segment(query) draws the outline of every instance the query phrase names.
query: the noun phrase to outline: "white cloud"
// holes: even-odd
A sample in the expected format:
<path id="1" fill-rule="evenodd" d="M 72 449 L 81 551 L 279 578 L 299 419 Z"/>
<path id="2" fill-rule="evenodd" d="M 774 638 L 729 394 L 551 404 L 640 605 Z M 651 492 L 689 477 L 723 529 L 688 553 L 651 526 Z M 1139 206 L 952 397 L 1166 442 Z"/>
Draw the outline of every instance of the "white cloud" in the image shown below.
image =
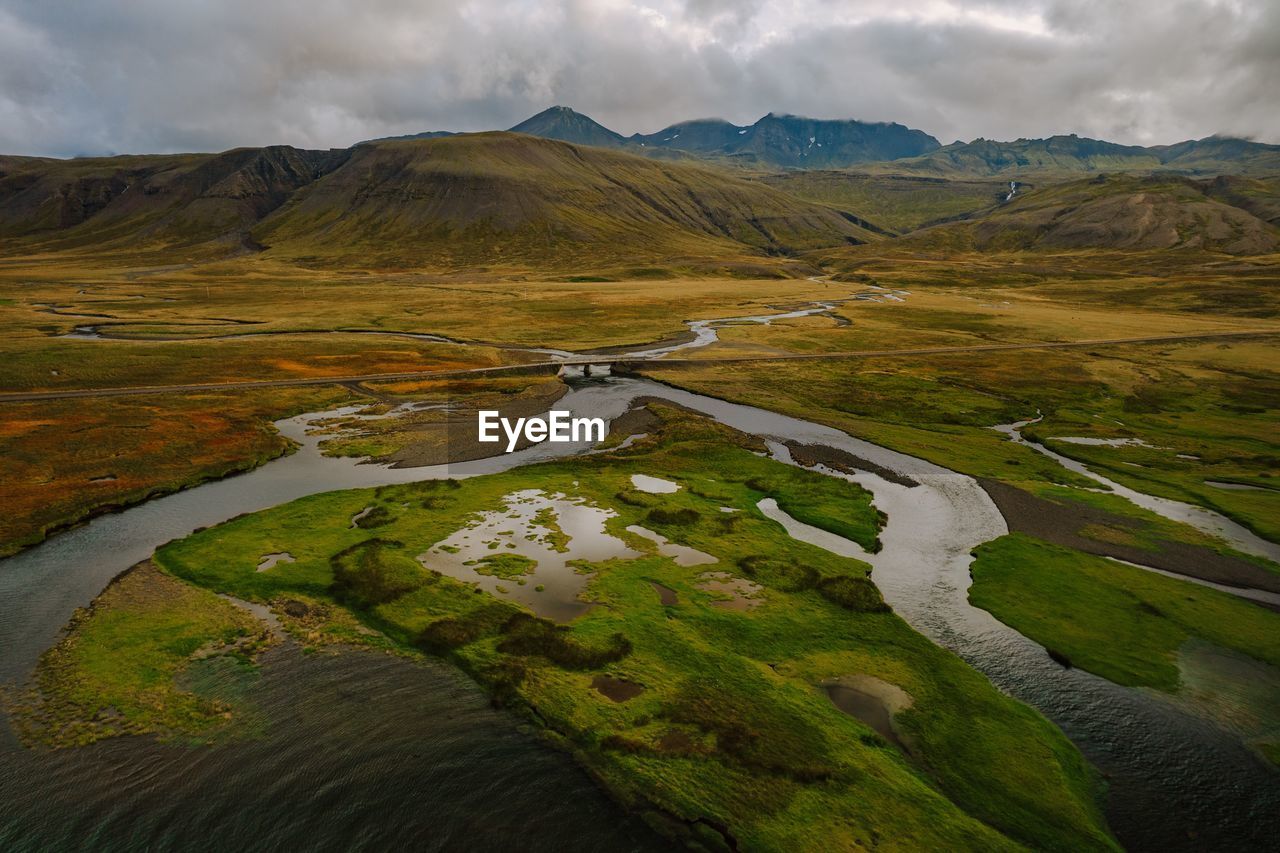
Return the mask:
<path id="1" fill-rule="evenodd" d="M 769 110 L 903 122 L 950 141 L 954 138 L 1035 136 L 1071 132 L 1134 143 L 1168 142 L 1225 131 L 1280 142 L 1280 4 L 1263 0 L 919 0 L 510 0 L 503 2 L 428 0 L 121 0 L 97 5 L 61 0 L 0 0 L 0 152 L 59 154 L 212 149 L 279 142 L 312 147 L 346 146 L 362 138 L 430 129 L 474 130 L 508 126 L 553 103 L 570 104 L 623 133 L 655 130 L 678 120 L 713 115 L 748 123 Z"/>

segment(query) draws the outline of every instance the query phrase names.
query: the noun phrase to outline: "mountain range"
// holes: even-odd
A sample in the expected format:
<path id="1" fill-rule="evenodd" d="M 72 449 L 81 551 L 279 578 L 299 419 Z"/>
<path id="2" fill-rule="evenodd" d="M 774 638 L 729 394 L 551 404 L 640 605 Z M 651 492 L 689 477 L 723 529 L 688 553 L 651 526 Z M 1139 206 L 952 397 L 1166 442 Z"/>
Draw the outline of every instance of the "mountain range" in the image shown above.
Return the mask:
<path id="1" fill-rule="evenodd" d="M 1056 251 L 1097 248 L 1145 251 L 1175 248 L 1240 255 L 1280 252 L 1280 147 L 1220 138 L 1145 148 L 1065 136 L 1001 143 L 984 140 L 941 146 L 925 134 L 897 125 L 821 121 L 772 114 L 745 128 L 716 120 L 686 122 L 655 134 L 625 138 L 572 110 L 554 107 L 516 126 L 515 132 L 429 133 L 320 152 L 276 145 L 207 154 L 143 155 L 70 159 L 0 156 L 0 257 L 70 252 L 128 264 L 193 263 L 255 253 L 288 263 L 371 269 L 602 271 L 622 275 L 691 271 L 739 275 L 813 274 L 813 252 L 899 239 L 928 251 Z M 823 168 L 780 168 L 779 163 L 826 164 Z"/>
<path id="2" fill-rule="evenodd" d="M 1170 171 L 1188 175 L 1241 174 L 1270 174 L 1280 171 L 1280 146 L 1218 136 L 1161 146 L 1130 146 L 1071 135 L 1004 142 L 982 139 L 943 146 L 930 134 L 895 123 L 872 123 L 855 120 L 824 120 L 770 113 L 751 125 L 741 127 L 721 119 L 699 119 L 677 123 L 657 132 L 626 137 L 566 106 L 553 106 L 513 126 L 509 131 L 583 145 L 624 149 L 653 158 L 692 157 L 754 169 L 857 169 L 885 173 L 948 177 L 1024 177 L 1110 171 Z M 450 134 L 445 130 L 394 138 L 431 138 Z"/>
<path id="3" fill-rule="evenodd" d="M 510 131 L 590 145 L 678 151 L 738 160 L 744 164 L 794 168 L 830 168 L 923 155 L 940 147 L 935 137 L 899 124 L 862 122 L 855 120 L 821 120 L 770 113 L 750 126 L 738 126 L 720 119 L 702 119 L 676 124 L 652 134 L 635 134 L 627 139 L 568 107 L 555 106 L 516 125 Z"/>
<path id="4" fill-rule="evenodd" d="M 87 252 L 208 259 L 238 252 L 265 252 L 294 262 L 387 267 L 474 267 L 512 262 L 541 266 L 624 265 L 656 260 L 712 267 L 745 259 L 792 256 L 801 251 L 881 239 L 852 216 L 731 173 L 697 164 L 658 162 L 623 152 L 499 132 L 429 139 L 377 142 L 339 151 L 307 151 L 284 146 L 237 150 L 211 155 L 162 155 L 64 160 L 0 157 L 0 248 L 5 253 Z"/>
<path id="5" fill-rule="evenodd" d="M 873 172 L 952 177 L 997 176 L 1010 178 L 1065 175 L 1084 172 L 1173 172 L 1186 175 L 1243 174 L 1271 174 L 1280 172 L 1280 146 L 1217 136 L 1167 145 L 1145 147 L 1124 145 L 1082 137 L 1072 134 L 1039 139 L 1023 139 L 1007 142 L 978 139 L 968 143 L 957 142 L 919 156 L 874 165 L 869 170 Z"/>

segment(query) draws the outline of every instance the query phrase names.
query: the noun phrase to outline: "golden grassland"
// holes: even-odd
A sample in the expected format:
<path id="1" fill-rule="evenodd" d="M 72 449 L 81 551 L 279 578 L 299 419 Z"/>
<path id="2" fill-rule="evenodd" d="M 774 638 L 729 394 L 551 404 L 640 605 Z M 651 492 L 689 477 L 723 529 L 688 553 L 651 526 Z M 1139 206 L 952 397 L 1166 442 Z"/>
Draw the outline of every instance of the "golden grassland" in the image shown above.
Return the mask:
<path id="1" fill-rule="evenodd" d="M 550 346 L 579 350 L 672 338 L 692 319 L 768 313 L 810 300 L 840 300 L 878 287 L 909 292 L 901 300 L 844 301 L 828 316 L 724 327 L 718 344 L 680 354 L 692 358 L 972 345 L 1280 329 L 1275 258 L 1236 259 L 1205 254 L 1084 252 L 1001 256 L 917 252 L 884 244 L 825 254 L 831 276 L 779 280 L 681 279 L 571 282 L 569 274 L 453 276 L 439 272 L 325 272 L 255 257 L 154 268 L 98 267 L 56 256 L 0 262 L 0 387 L 9 391 L 217 382 L 483 367 L 545 358 L 502 346 Z M 713 394 L 784 409 L 977 474 L 1027 482 L 1071 479 L 1052 463 L 984 428 L 1045 411 L 1041 434 L 1095 434 L 1110 417 L 1113 430 L 1200 457 L 1208 465 L 1108 466 L 1109 476 L 1214 507 L 1268 532 L 1274 529 L 1273 494 L 1206 488 L 1204 479 L 1256 482 L 1272 473 L 1276 342 L 1263 339 L 1054 352 L 970 354 L 842 362 L 716 366 L 655 375 Z M 283 391 L 7 407 L 3 433 L 7 496 L 6 550 L 89 512 L 257 464 L 283 450 L 266 424 L 318 396 Z M 1162 387 L 1201 401 L 1194 414 L 1117 413 Z M 1129 449 L 1058 447 L 1096 463 L 1131 461 Z M 130 340 L 82 341 L 57 337 L 85 324 Z M 356 330 L 436 335 L 493 346 L 464 346 L 412 337 L 360 334 Z M 414 437 L 411 432 L 376 449 L 383 455 Z"/>
<path id="2" fill-rule="evenodd" d="M 346 402 L 353 396 L 343 387 L 313 388 L 82 401 L 78 400 L 7 404 L 0 419 L 0 455 L 4 469 L 0 481 L 0 502 L 6 509 L 0 517 L 0 554 L 12 553 L 73 522 L 257 466 L 292 450 L 293 445 L 270 425 L 273 420 Z"/>
<path id="3" fill-rule="evenodd" d="M 753 342 L 789 352 L 959 344 L 969 342 L 1057 340 L 1280 327 L 1275 318 L 1280 292 L 1274 259 L 1212 261 L 1213 256 L 1196 256 L 1170 274 L 1161 255 L 1078 253 L 1050 256 L 918 255 L 863 247 L 827 257 L 835 271 L 831 281 L 821 277 L 779 280 L 683 279 L 605 281 L 538 280 L 414 273 L 338 273 L 305 269 L 267 260 L 242 259 L 180 269 L 102 271 L 60 261 L 0 269 L 0 322 L 9 333 L 1 347 L 30 361 L 30 383 L 72 384 L 48 373 L 48 361 L 76 362 L 79 342 L 53 338 L 80 325 L 100 325 L 110 334 L 135 338 L 244 336 L 213 345 L 252 344 L 252 350 L 219 349 L 215 364 L 259 358 L 256 373 L 245 364 L 244 376 L 300 371 L 292 355 L 314 353 L 308 371 L 351 369 L 362 352 L 368 365 L 400 370 L 412 360 L 401 355 L 406 348 L 469 362 L 480 357 L 474 347 L 461 354 L 411 338 L 358 336 L 286 337 L 281 334 L 354 330 L 432 334 L 461 340 L 580 350 L 649 342 L 684 332 L 684 320 L 769 312 L 774 307 L 813 299 L 840 300 L 877 286 L 910 291 L 905 303 L 846 302 L 837 311 L 854 323 L 841 328 L 822 317 L 787 325 L 815 332 L 787 339 L 774 327 L 747 326 L 721 336 L 738 344 Z M 176 345 L 161 351 L 153 340 L 148 350 L 116 349 L 158 361 L 195 359 Z M 486 353 L 487 363 L 523 358 L 514 352 Z M 100 348 L 81 354 L 95 362 L 116 354 Z M 24 378 L 25 366 L 11 366 L 10 377 Z"/>
<path id="4" fill-rule="evenodd" d="M 284 266 L 228 262 L 224 264 L 144 275 L 90 273 L 58 264 L 15 272 L 0 269 L 0 306 L 5 326 L 24 333 L 26 349 L 43 337 L 68 332 L 78 325 L 103 324 L 111 333 L 141 337 L 279 333 L 362 329 L 435 334 L 467 341 L 490 341 L 513 345 L 585 349 L 651 341 L 684 331 L 683 320 L 764 311 L 774 302 L 824 297 L 843 290 L 807 280 L 674 279 L 614 281 L 508 280 L 407 273 L 337 275 Z M 54 303 L 62 314 L 51 314 L 31 306 Z M 112 315 L 108 317 L 73 316 L 74 312 Z M 59 340 L 59 347 L 80 343 Z"/>
<path id="5" fill-rule="evenodd" d="M 1198 340 L 1196 334 L 1280 329 L 1274 258 L 1244 261 L 1200 254 L 1179 265 L 1157 255 L 977 256 L 863 248 L 819 256 L 830 276 L 763 280 L 721 278 L 570 281 L 572 277 L 316 271 L 252 258 L 164 269 L 89 269 L 60 262 L 0 266 L 0 353 L 5 359 L 3 391 L 144 385 L 487 367 L 544 358 L 508 346 L 604 347 L 672 338 L 689 320 L 756 314 L 868 292 L 878 299 L 842 301 L 827 315 L 722 328 L 717 344 L 683 354 L 707 362 L 652 370 L 660 381 L 812 420 L 977 477 L 993 478 L 1044 499 L 1106 511 L 1118 524 L 1080 533 L 1154 549 L 1165 543 L 1229 551 L 1209 536 L 1086 488 L 1096 485 L 990 427 L 1043 414 L 1027 434 L 1129 486 L 1214 508 L 1268 537 L 1280 537 L 1280 456 L 1275 427 L 1280 404 L 1280 338 Z M 848 616 L 806 591 L 769 593 L 777 607 L 745 622 L 706 607 L 684 572 L 652 558 L 642 574 L 602 573 L 597 589 L 623 608 L 599 608 L 570 630 L 593 648 L 616 631 L 635 641 L 635 657 L 608 672 L 645 681 L 654 689 L 628 710 L 601 703 L 584 675 L 501 650 L 506 631 L 485 622 L 489 599 L 413 570 L 425 607 L 363 607 L 333 600 L 331 557 L 367 534 L 347 523 L 369 495 L 331 492 L 230 523 L 167 549 L 164 568 L 200 586 L 264 602 L 301 601 L 305 612 L 345 613 L 338 635 L 350 641 L 355 619 L 384 631 L 402 651 L 419 644 L 434 621 L 480 619 L 477 636 L 443 652 L 508 701 L 527 704 L 585 753 L 610 787 L 683 814 L 719 814 L 763 848 L 814 842 L 819 813 L 846 815 L 848 840 L 873 837 L 879 826 L 988 847 L 1013 839 L 1040 847 L 1111 844 L 1092 804 L 1089 768 L 1039 715 L 998 695 L 985 680 L 886 614 Z M 289 449 L 270 421 L 356 399 L 349 388 L 317 387 L 2 405 L 0 471 L 6 509 L 0 541 L 9 552 L 89 514 L 250 467 Z M 870 768 L 921 798 L 919 810 L 888 797 L 880 811 L 779 773 L 790 797 L 769 812 L 752 753 L 670 754 L 659 729 L 672 723 L 697 743 L 732 744 L 740 725 L 794 736 L 789 707 L 802 708 L 846 742 L 856 727 L 810 690 L 817 678 L 891 659 L 880 675 L 903 677 L 920 703 L 911 730 L 929 760 L 925 771 L 910 767 L 873 738 L 850 743 L 836 770 Z M 129 622 L 167 631 L 172 616 L 202 604 L 194 587 L 170 601 L 119 608 L 121 629 L 104 613 L 77 626 L 81 645 L 99 636 L 133 663 L 75 681 L 102 658 L 85 653 L 62 669 L 71 679 L 45 685 L 79 709 L 155 693 L 161 714 L 148 731 L 216 732 L 220 710 L 167 690 L 201 643 L 235 643 L 245 627 L 226 610 L 210 623 L 183 623 L 193 640 L 162 655 Z M 608 505 L 636 461 L 632 450 L 466 482 L 457 493 L 487 500 L 521 487 L 581 481 Z M 696 469 L 732 494 L 752 526 L 750 486 L 727 472 L 766 464 L 722 437 L 674 434 L 671 445 L 641 449 L 675 471 Z M 1186 341 L 1073 349 L 956 353 L 824 361 L 715 363 L 714 356 L 836 352 L 1133 337 L 1186 334 Z M 379 383 L 364 393 L 489 405 L 537 398 L 543 378 L 486 378 Z M 387 457 L 421 444 L 435 414 L 348 431 L 333 423 L 329 452 Z M 764 526 L 738 538 L 719 533 L 713 508 L 694 505 L 706 528 L 665 532 L 727 560 L 798 547 Z M 1026 771 L 1053 796 L 1023 810 L 1022 791 L 971 782 L 1035 742 L 1052 773 Z M 715 667 L 668 669 L 672 622 L 649 584 L 653 577 L 702 609 L 687 608 L 688 648 L 717 654 Z M 463 521 L 462 507 L 432 496 L 393 529 L 424 545 Z M 296 532 L 289 550 L 303 559 L 272 576 L 254 571 L 264 534 L 280 523 Z M 678 690 L 685 681 L 713 683 L 712 671 L 733 688 L 709 705 Z M 56 337 L 77 325 L 103 324 L 130 340 L 78 341 Z M 1150 447 L 1089 447 L 1054 441 L 1063 436 L 1143 439 Z M 155 658 L 163 664 L 151 683 L 130 682 L 129 667 Z M 1071 657 L 1095 658 L 1097 638 L 1072 636 Z M 383 494 L 391 514 L 417 493 L 408 485 Z M 784 766 L 804 769 L 811 744 L 796 742 Z M 1014 585 L 992 572 L 984 594 L 1007 597 Z M 1150 642 L 1143 668 L 1159 667 L 1170 646 Z M 1025 612 L 1052 611 L 1052 594 L 1024 602 Z M 479 346 L 358 331 L 438 335 Z M 319 507 L 341 523 L 316 526 L 306 508 Z M 1145 613 L 1134 631 L 1168 629 Z M 1260 487 L 1236 492 L 1209 485 L 1220 480 Z M 616 507 L 625 522 L 642 514 L 625 501 Z M 1084 560 L 1076 551 L 1057 550 L 1063 564 Z M 751 660 L 723 652 L 751 643 Z M 1129 593 L 1090 588 L 1110 602 Z M 779 703 L 753 717 L 762 696 Z M 1210 618 L 1188 603 L 1186 620 Z M 809 649 L 816 635 L 832 648 Z"/>

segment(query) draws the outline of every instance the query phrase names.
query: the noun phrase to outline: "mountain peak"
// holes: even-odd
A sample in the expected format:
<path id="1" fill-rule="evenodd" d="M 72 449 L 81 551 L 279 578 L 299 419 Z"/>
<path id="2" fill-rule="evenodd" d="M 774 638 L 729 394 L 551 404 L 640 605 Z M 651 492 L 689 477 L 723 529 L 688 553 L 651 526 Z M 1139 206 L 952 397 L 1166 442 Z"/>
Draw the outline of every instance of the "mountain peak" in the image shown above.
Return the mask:
<path id="1" fill-rule="evenodd" d="M 555 105 L 511 127 L 509 131 L 578 144 L 606 147 L 620 147 L 626 142 L 622 136 L 596 122 L 591 118 L 568 107 Z"/>

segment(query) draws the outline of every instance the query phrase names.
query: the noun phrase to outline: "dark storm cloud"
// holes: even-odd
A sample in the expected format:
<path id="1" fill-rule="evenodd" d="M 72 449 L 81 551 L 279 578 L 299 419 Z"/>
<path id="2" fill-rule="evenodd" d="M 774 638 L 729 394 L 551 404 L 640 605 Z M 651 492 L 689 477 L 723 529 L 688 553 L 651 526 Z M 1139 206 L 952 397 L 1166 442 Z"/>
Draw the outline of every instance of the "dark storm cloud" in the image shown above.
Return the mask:
<path id="1" fill-rule="evenodd" d="M 1097 0 L 922 0 L 566 0 L 562 2 L 445 2 L 441 0 L 124 0 L 90 3 L 61 0 L 0 0 L 0 151 L 49 154 L 216 149 L 279 142 L 315 147 L 344 146 L 363 138 L 430 129 L 472 130 L 505 127 L 553 103 L 569 104 L 622 132 L 652 131 L 680 119 L 714 115 L 745 123 L 770 110 L 902 122 L 931 132 L 942 140 L 1039 136 L 1066 131 L 1132 143 L 1168 142 L 1222 131 L 1280 143 L 1280 4 L 1263 0 Z"/>

